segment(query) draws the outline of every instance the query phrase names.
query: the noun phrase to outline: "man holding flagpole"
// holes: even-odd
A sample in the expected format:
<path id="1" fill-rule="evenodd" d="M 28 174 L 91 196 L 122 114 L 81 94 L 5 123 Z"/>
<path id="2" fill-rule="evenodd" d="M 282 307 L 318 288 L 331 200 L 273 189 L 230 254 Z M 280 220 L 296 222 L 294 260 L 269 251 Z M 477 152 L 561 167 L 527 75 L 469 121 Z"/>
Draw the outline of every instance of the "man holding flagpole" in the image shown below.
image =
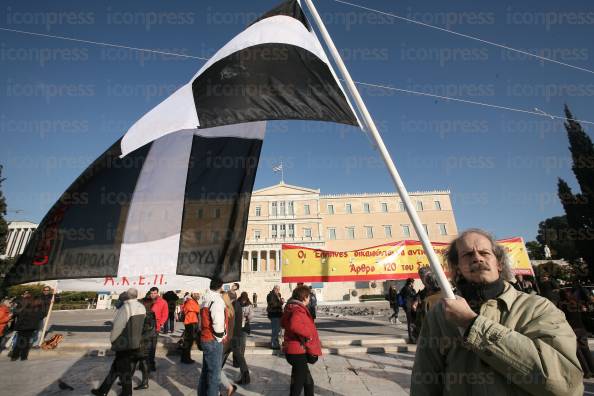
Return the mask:
<path id="1" fill-rule="evenodd" d="M 510 285 L 513 275 L 509 261 L 504 248 L 498 244 L 490 234 L 480 229 L 471 229 L 464 232 L 451 243 L 446 257 L 456 286 L 461 296 L 454 299 L 443 299 L 429 311 L 421 330 L 411 378 L 411 396 L 454 395 L 548 395 L 568 396 L 583 394 L 582 372 L 576 356 L 576 338 L 563 313 L 545 298 L 520 292 Z"/>

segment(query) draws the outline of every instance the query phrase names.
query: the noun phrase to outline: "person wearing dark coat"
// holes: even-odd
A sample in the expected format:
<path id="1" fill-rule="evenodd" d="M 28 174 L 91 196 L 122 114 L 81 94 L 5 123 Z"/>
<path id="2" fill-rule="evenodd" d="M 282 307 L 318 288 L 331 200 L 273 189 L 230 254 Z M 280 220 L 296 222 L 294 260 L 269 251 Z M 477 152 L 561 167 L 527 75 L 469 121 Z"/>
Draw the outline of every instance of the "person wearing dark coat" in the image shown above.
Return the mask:
<path id="1" fill-rule="evenodd" d="M 30 349 L 32 345 L 32 339 L 36 330 L 37 330 L 40 322 L 44 316 L 42 300 L 38 297 L 33 298 L 30 294 L 26 294 L 18 302 L 15 313 L 16 320 L 14 328 L 17 333 L 15 345 L 11 353 L 11 360 L 15 361 L 20 358 L 20 360 L 27 360 Z"/>
<path id="2" fill-rule="evenodd" d="M 240 377 L 236 382 L 239 384 L 245 385 L 249 384 L 251 380 L 248 366 L 244 355 L 245 351 L 246 335 L 245 330 L 249 331 L 249 322 L 251 319 L 251 305 L 249 301 L 247 293 L 243 292 L 240 298 L 233 300 L 233 306 L 235 315 L 233 324 L 234 328 L 231 344 L 234 360 L 236 359 L 240 370 Z"/>
<path id="3" fill-rule="evenodd" d="M 415 324 L 415 311 L 414 304 L 417 297 L 417 294 L 413 286 L 414 284 L 414 279 L 408 278 L 404 287 L 400 290 L 400 294 L 404 300 L 405 306 L 405 310 L 407 321 L 407 330 L 410 343 L 416 343 L 415 332 L 414 328 Z"/>
<path id="4" fill-rule="evenodd" d="M 166 332 L 173 333 L 175 330 L 175 314 L 177 303 L 179 296 L 175 292 L 171 290 L 167 292 L 161 297 L 167 302 L 168 308 L 168 317 L 166 322 L 165 322 L 163 334 L 168 333 Z"/>
<path id="5" fill-rule="evenodd" d="M 152 340 L 157 336 L 156 327 L 156 318 L 154 312 L 151 311 L 153 300 L 150 298 L 145 298 L 140 301 L 144 306 L 146 310 L 146 315 L 143 326 L 140 347 L 138 351 L 132 360 L 132 364 L 135 369 L 137 365 L 141 373 L 141 382 L 138 386 L 134 388 L 135 390 L 148 389 L 149 385 L 149 366 L 148 362 L 149 350 Z"/>
<path id="6" fill-rule="evenodd" d="M 269 293 L 267 296 L 267 315 L 271 322 L 272 331 L 271 334 L 271 349 L 280 349 L 279 338 L 280 331 L 281 327 L 280 323 L 283 311 L 283 307 L 284 301 L 281 296 L 280 291 L 280 285 L 275 285 L 273 289 Z"/>

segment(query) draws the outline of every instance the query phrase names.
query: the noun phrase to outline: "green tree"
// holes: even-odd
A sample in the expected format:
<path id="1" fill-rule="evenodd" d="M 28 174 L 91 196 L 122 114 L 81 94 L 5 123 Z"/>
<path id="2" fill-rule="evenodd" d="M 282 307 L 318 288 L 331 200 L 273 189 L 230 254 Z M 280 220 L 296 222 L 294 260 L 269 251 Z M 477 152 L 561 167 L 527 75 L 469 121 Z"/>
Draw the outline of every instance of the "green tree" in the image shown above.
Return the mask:
<path id="1" fill-rule="evenodd" d="M 578 183 L 581 192 L 574 194 L 567 182 L 560 178 L 558 182 L 558 195 L 565 210 L 567 221 L 578 256 L 583 258 L 588 266 L 590 279 L 594 277 L 594 145 L 591 139 L 575 119 L 567 106 L 565 106 L 566 121 L 565 126 L 570 144 L 569 149 L 572 156 L 572 170 Z"/>
<path id="2" fill-rule="evenodd" d="M 576 249 L 575 242 L 575 230 L 569 226 L 566 216 L 556 216 L 540 222 L 536 239 L 540 247 L 541 258 L 544 259 L 544 245 L 547 245 L 551 251 L 551 255 L 553 259 L 564 259 L 573 263 L 579 258 L 579 254 Z"/>
<path id="3" fill-rule="evenodd" d="M 2 182 L 6 179 L 2 177 L 3 166 L 0 165 L 0 255 L 4 254 L 6 253 L 8 232 L 8 225 L 4 217 L 6 216 L 7 212 L 7 207 L 5 198 L 2 191 Z"/>
<path id="4" fill-rule="evenodd" d="M 545 259 L 544 250 L 544 246 L 537 241 L 530 241 L 525 244 L 530 259 L 533 260 L 543 260 Z"/>

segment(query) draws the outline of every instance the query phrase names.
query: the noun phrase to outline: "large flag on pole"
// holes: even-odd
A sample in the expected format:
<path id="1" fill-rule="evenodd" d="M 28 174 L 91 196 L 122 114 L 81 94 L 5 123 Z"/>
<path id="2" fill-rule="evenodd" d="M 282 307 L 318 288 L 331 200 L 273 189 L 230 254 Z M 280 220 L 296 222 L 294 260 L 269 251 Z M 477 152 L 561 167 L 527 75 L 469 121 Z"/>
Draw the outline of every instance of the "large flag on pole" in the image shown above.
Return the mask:
<path id="1" fill-rule="evenodd" d="M 359 126 L 356 115 L 298 1 L 292 0 L 283 3 L 267 13 L 220 49 L 191 80 L 141 118 L 77 178 L 44 217 L 24 252 L 4 280 L 8 285 L 40 280 L 136 276 L 144 274 L 172 274 L 222 278 L 226 282 L 239 280 L 241 262 L 251 195 L 267 120 L 287 119 L 328 121 Z"/>

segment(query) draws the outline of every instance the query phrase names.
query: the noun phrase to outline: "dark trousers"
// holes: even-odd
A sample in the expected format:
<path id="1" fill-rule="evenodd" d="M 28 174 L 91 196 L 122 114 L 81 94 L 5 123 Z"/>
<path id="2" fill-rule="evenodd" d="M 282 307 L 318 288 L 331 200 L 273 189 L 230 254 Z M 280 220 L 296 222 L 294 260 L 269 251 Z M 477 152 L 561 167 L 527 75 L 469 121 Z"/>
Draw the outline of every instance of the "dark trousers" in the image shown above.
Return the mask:
<path id="1" fill-rule="evenodd" d="M 32 345 L 32 340 L 35 330 L 19 330 L 17 332 L 15 345 L 12 352 L 11 357 L 14 361 L 19 358 L 22 360 L 27 360 L 29 352 Z"/>
<path id="2" fill-rule="evenodd" d="M 245 353 L 246 335 L 243 331 L 239 336 L 232 339 L 232 344 L 233 360 L 237 359 L 237 363 L 240 369 L 241 376 L 242 378 L 249 373 L 249 369 L 246 361 L 244 353 Z"/>
<path id="3" fill-rule="evenodd" d="M 407 322 L 408 339 L 409 337 L 410 342 L 415 343 L 416 343 L 416 339 L 414 327 L 415 325 L 415 314 L 410 308 L 406 307 L 405 310 Z"/>
<path id="4" fill-rule="evenodd" d="M 199 338 L 200 334 L 198 330 L 198 323 L 186 324 L 183 336 L 183 343 L 181 357 L 181 362 L 187 362 L 191 360 L 191 350 L 194 343 L 198 346 Z"/>
<path id="5" fill-rule="evenodd" d="M 591 352 L 590 352 L 588 344 L 588 334 L 586 330 L 581 328 L 573 329 L 577 339 L 577 356 L 585 376 L 586 375 L 589 376 L 594 375 L 594 364 Z"/>
<path id="6" fill-rule="evenodd" d="M 302 389 L 304 392 L 304 396 L 314 396 L 314 383 L 310 372 L 305 354 L 296 355 L 290 354 L 285 356 L 291 367 L 292 365 L 291 375 L 290 396 L 300 396 Z"/>
<path id="7" fill-rule="evenodd" d="M 130 350 L 126 351 L 118 351 L 112 364 L 109 373 L 101 385 L 98 389 L 101 393 L 107 394 L 110 390 L 115 380 L 119 377 L 122 387 L 121 396 L 125 396 L 132 395 L 132 384 L 133 366 L 132 361 L 137 352 L 136 350 Z"/>
<path id="8" fill-rule="evenodd" d="M 147 340 L 147 344 L 146 346 L 148 353 L 148 362 L 149 368 L 153 368 L 154 369 L 156 367 L 155 358 L 157 344 L 158 334 L 155 334 L 155 335 L 151 337 Z"/>
<path id="9" fill-rule="evenodd" d="M 164 325 L 164 329 L 163 332 L 165 333 L 170 332 L 174 332 L 175 330 L 175 317 L 174 313 L 170 313 Z"/>
<path id="10" fill-rule="evenodd" d="M 149 378 L 149 373 L 148 358 L 145 353 L 140 353 L 135 356 L 131 359 L 132 369 L 132 376 L 137 368 L 137 366 L 141 373 L 141 384 L 148 384 Z"/>

